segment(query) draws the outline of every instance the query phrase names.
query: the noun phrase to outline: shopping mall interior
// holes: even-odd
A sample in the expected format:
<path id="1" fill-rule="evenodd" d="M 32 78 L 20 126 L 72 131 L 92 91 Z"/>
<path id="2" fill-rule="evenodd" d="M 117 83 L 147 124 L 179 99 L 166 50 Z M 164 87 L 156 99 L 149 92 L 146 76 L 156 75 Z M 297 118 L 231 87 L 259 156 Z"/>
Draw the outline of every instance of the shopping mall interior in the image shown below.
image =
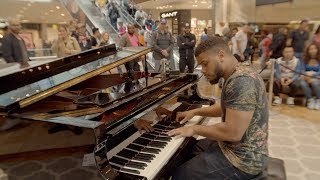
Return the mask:
<path id="1" fill-rule="evenodd" d="M 0 0 L 0 180 L 86 180 L 167 179 L 202 180 L 206 179 L 259 180 L 320 180 L 320 0 Z"/>

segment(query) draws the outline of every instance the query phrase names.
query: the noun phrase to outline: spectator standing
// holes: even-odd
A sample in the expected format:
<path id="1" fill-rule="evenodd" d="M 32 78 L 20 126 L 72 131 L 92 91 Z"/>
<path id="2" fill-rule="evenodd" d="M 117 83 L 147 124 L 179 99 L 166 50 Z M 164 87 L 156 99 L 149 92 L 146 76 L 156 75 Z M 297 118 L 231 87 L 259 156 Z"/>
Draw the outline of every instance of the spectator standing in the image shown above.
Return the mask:
<path id="1" fill-rule="evenodd" d="M 78 41 L 73 37 L 70 36 L 68 30 L 66 26 L 60 26 L 58 29 L 59 33 L 58 35 L 58 39 L 53 42 L 52 49 L 53 52 L 56 53 L 59 58 L 62 57 L 68 56 L 73 54 L 80 53 L 81 51 Z"/>
<path id="2" fill-rule="evenodd" d="M 122 21 L 120 21 L 118 22 L 119 28 L 119 35 L 121 36 L 125 34 L 126 34 L 126 27 L 124 26 Z"/>
<path id="3" fill-rule="evenodd" d="M 158 21 L 157 19 L 152 27 L 152 32 L 157 31 L 160 23 L 159 19 Z"/>
<path id="4" fill-rule="evenodd" d="M 109 33 L 107 32 L 103 32 L 101 37 L 101 41 L 100 46 L 110 45 L 109 44 Z"/>
<path id="5" fill-rule="evenodd" d="M 315 109 L 320 110 L 320 80 L 316 78 L 311 78 L 313 77 L 311 76 L 320 78 L 320 54 L 319 47 L 314 44 L 310 44 L 306 49 L 303 63 L 301 70 L 298 71 L 301 72 L 307 75 L 308 76 L 302 76 L 300 83 L 301 86 L 307 99 L 307 107 L 310 109 Z M 316 100 L 314 99 L 313 98 L 313 92 L 316 96 Z M 310 87 L 311 84 L 311 89 Z"/>
<path id="6" fill-rule="evenodd" d="M 236 54 L 235 53 L 237 49 L 236 48 L 237 44 L 236 46 L 236 40 L 235 36 L 238 31 L 238 28 L 233 28 L 231 34 L 232 32 L 231 43 L 231 50 L 232 54 Z"/>
<path id="7" fill-rule="evenodd" d="M 92 30 L 93 36 L 91 37 L 92 47 L 94 48 L 99 47 L 100 43 L 101 34 L 98 28 L 93 28 Z"/>
<path id="8" fill-rule="evenodd" d="M 86 28 L 84 24 L 80 24 L 78 25 L 79 27 L 79 37 L 78 41 L 81 49 L 83 51 L 88 50 L 92 48 L 92 43 L 91 39 L 86 30 Z"/>
<path id="9" fill-rule="evenodd" d="M 303 54 L 304 50 L 307 45 L 307 41 L 309 40 L 308 23 L 308 20 L 302 20 L 300 23 L 299 28 L 295 30 L 292 31 L 289 36 L 287 43 L 287 45 L 292 46 L 293 46 L 295 53 L 295 57 L 296 57 L 300 60 L 304 59 L 303 58 Z"/>
<path id="10" fill-rule="evenodd" d="M 286 45 L 287 37 L 288 33 L 288 29 L 284 27 L 282 28 L 280 28 L 278 34 L 277 34 L 273 37 L 272 42 L 270 46 L 270 58 L 277 59 L 281 57 L 282 57 L 282 53 Z"/>
<path id="11" fill-rule="evenodd" d="M 160 68 L 160 60 L 162 59 L 166 59 L 170 62 L 170 66 L 171 70 L 175 70 L 175 66 L 173 56 L 173 50 L 174 40 L 171 33 L 170 32 L 166 30 L 167 21 L 165 19 L 161 19 L 159 27 L 159 29 L 152 34 L 152 40 L 154 49 L 153 56 L 153 57 L 155 61 L 155 71 L 158 72 L 159 72 Z"/>
<path id="12" fill-rule="evenodd" d="M 209 37 L 213 37 L 213 31 L 211 27 L 207 27 L 209 28 L 204 28 L 204 33 L 201 37 L 201 42 L 203 42 L 207 40 L 208 40 Z"/>
<path id="13" fill-rule="evenodd" d="M 259 59 L 260 59 L 261 70 L 262 68 L 263 70 L 266 66 L 266 62 L 269 58 L 270 52 L 270 46 L 272 43 L 272 35 L 268 30 L 264 30 L 264 34 L 267 36 L 259 43 L 259 50 L 261 51 L 260 55 L 261 55 Z"/>
<path id="14" fill-rule="evenodd" d="M 320 25 L 319 25 L 316 31 L 315 32 L 315 33 L 312 38 L 312 43 L 316 44 L 319 48 L 320 46 Z"/>
<path id="15" fill-rule="evenodd" d="M 132 24 L 128 24 L 127 29 L 128 27 L 128 32 L 120 38 L 120 47 L 138 47 L 139 45 L 138 32 L 137 34 L 136 29 L 134 25 Z M 139 59 L 135 59 L 135 60 L 128 62 L 125 65 L 126 69 L 128 73 L 135 71 L 140 71 L 140 66 L 138 63 Z"/>
<path id="16" fill-rule="evenodd" d="M 154 24 L 154 21 L 152 19 L 152 14 L 149 14 L 146 20 L 145 21 L 145 26 L 148 27 L 146 26 L 151 26 L 151 28 Z"/>
<path id="17" fill-rule="evenodd" d="M 144 24 L 145 20 L 147 17 L 146 18 L 146 14 L 143 10 L 142 12 L 142 9 L 138 9 L 140 10 L 136 11 L 135 15 L 135 19 L 139 24 L 141 26 Z"/>
<path id="18" fill-rule="evenodd" d="M 110 20 L 111 24 L 117 32 L 118 30 L 117 25 L 117 21 L 120 16 L 119 12 L 115 4 L 113 2 L 111 3 L 110 4 L 109 11 L 109 15 L 108 13 Z"/>
<path id="19" fill-rule="evenodd" d="M 234 55 L 239 62 L 242 62 L 246 60 L 245 57 L 244 52 L 247 47 L 248 41 L 248 36 L 247 34 L 249 30 L 249 26 L 248 25 L 244 25 L 238 29 L 238 31 L 235 36 L 236 44 L 235 43 Z"/>
<path id="20" fill-rule="evenodd" d="M 279 95 L 283 86 L 289 86 L 290 88 L 289 96 L 287 99 L 286 104 L 289 105 L 294 105 L 294 100 L 295 94 L 299 86 L 299 80 L 300 75 L 297 73 L 300 68 L 301 64 L 299 60 L 295 57 L 294 56 L 294 52 L 293 47 L 284 47 L 283 53 L 283 57 L 278 58 L 276 65 L 276 74 L 275 72 L 276 79 L 274 83 L 273 90 L 275 97 L 273 103 L 275 105 L 279 105 L 283 102 Z M 295 72 L 291 71 L 293 70 L 297 71 Z M 291 69 L 284 68 L 287 67 Z"/>
<path id="21" fill-rule="evenodd" d="M 20 68 L 24 68 L 29 66 L 28 60 L 29 62 L 28 52 L 24 41 L 19 35 L 19 34 L 21 30 L 21 24 L 19 20 L 17 19 L 11 19 L 10 21 L 9 19 L 8 33 L 3 37 L 2 44 L 2 51 L 4 60 L 8 63 L 16 62 L 20 63 Z"/>
<path id="22" fill-rule="evenodd" d="M 188 72 L 193 74 L 195 62 L 194 55 L 194 48 L 196 43 L 196 39 L 195 35 L 191 33 L 191 28 L 189 24 L 187 22 L 184 28 L 184 33 L 180 34 L 177 39 L 177 43 L 179 48 L 179 53 L 180 57 L 179 62 L 179 69 L 181 73 L 185 73 L 185 69 L 187 65 L 188 67 Z"/>
<path id="23" fill-rule="evenodd" d="M 78 25 L 77 20 L 74 19 L 70 21 L 69 26 L 69 31 L 71 35 L 71 36 L 76 38 L 77 41 L 79 37 L 79 29 Z"/>

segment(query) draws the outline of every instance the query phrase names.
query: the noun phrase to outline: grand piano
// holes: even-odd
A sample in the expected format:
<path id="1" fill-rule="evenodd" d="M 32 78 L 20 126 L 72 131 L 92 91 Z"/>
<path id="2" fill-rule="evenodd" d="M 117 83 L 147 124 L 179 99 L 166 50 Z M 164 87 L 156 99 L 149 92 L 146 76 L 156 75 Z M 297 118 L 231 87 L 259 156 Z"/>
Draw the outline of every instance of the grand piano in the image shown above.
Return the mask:
<path id="1" fill-rule="evenodd" d="M 202 121 L 202 117 L 195 117 L 186 124 L 180 124 L 174 121 L 176 112 L 183 111 L 205 105 L 215 103 L 199 97 L 196 92 L 196 85 L 199 78 L 196 74 L 166 74 L 149 73 L 146 61 L 142 63 L 144 67 L 138 72 L 126 72 L 121 66 L 126 63 L 140 58 L 153 50 L 145 47 L 117 49 L 114 44 L 86 51 L 79 54 L 55 60 L 32 62 L 30 67 L 22 69 L 9 66 L 0 70 L 0 115 L 9 118 L 17 118 L 54 123 L 92 129 L 95 133 L 96 143 L 94 154 L 97 169 L 104 179 L 158 179 L 166 176 L 187 151 L 189 146 L 195 141 L 191 138 L 178 138 L 168 137 L 165 133 L 174 128 L 196 124 Z M 153 121 L 154 132 L 140 132 L 134 127 L 135 123 L 142 119 Z M 159 106 L 164 106 L 172 112 L 160 121 L 154 113 Z"/>

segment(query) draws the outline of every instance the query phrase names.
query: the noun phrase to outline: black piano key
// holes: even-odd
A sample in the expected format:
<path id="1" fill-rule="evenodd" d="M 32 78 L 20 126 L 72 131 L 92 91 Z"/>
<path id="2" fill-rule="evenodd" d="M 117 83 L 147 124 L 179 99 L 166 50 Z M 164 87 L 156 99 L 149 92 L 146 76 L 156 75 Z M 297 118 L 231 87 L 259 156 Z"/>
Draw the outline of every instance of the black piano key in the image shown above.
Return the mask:
<path id="1" fill-rule="evenodd" d="M 161 129 L 153 127 L 154 131 L 161 133 L 165 133 L 169 131 L 170 130 Z"/>
<path id="2" fill-rule="evenodd" d="M 112 157 L 109 161 L 116 164 L 123 166 L 129 161 L 124 159 L 123 159 L 113 156 L 115 157 Z"/>
<path id="3" fill-rule="evenodd" d="M 126 168 L 121 168 L 120 171 L 125 172 L 136 174 L 140 174 L 140 171 Z"/>
<path id="4" fill-rule="evenodd" d="M 159 121 L 157 124 L 159 125 L 168 126 L 172 123 L 169 121 Z"/>
<path id="5" fill-rule="evenodd" d="M 158 154 L 162 151 L 160 149 L 154 148 L 144 148 L 140 151 L 153 154 Z"/>
<path id="6" fill-rule="evenodd" d="M 161 133 L 154 131 L 153 132 L 149 132 L 144 134 L 148 134 L 156 136 L 168 137 L 169 136 L 165 133 Z"/>
<path id="7" fill-rule="evenodd" d="M 151 139 L 152 140 L 156 138 L 157 136 L 145 133 L 141 135 L 141 137 Z"/>
<path id="8" fill-rule="evenodd" d="M 146 165 L 148 164 L 137 162 L 130 162 L 125 165 L 125 166 L 129 167 L 143 170 L 143 168 L 144 170 L 146 166 L 143 165 L 145 164 Z"/>
<path id="9" fill-rule="evenodd" d="M 130 144 L 125 148 L 133 149 L 131 150 L 141 151 L 144 147 L 143 146 L 139 146 L 134 144 Z"/>
<path id="10" fill-rule="evenodd" d="M 138 144 L 145 146 L 149 144 L 151 141 L 152 140 L 142 139 L 144 138 L 139 138 L 135 140 L 134 139 L 133 143 Z"/>
<path id="11" fill-rule="evenodd" d="M 126 149 L 124 149 L 117 154 L 118 156 L 126 158 L 131 159 L 139 153 Z"/>
<path id="12" fill-rule="evenodd" d="M 172 137 L 156 137 L 157 138 L 155 140 L 159 141 L 163 141 L 168 142 L 172 140 Z"/>
<path id="13" fill-rule="evenodd" d="M 153 127 L 153 128 L 162 129 L 160 130 L 165 130 L 167 126 L 162 125 L 158 125 L 156 123 Z"/>
<path id="14" fill-rule="evenodd" d="M 135 160 L 136 160 L 144 162 L 149 162 L 150 163 L 152 159 L 151 158 L 147 158 L 142 156 L 138 156 L 132 159 Z"/>
<path id="15" fill-rule="evenodd" d="M 167 144 L 166 143 L 158 142 L 152 142 L 149 144 L 147 145 L 151 147 L 162 148 L 163 149 Z"/>

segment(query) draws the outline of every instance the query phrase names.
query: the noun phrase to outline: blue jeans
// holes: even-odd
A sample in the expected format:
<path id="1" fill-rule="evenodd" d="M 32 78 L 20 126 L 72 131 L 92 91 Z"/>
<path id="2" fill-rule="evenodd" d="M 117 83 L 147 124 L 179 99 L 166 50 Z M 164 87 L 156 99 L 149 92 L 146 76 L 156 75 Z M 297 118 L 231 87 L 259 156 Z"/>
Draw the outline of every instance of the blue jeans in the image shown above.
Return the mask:
<path id="1" fill-rule="evenodd" d="M 320 80 L 318 79 L 313 79 L 313 82 L 311 83 L 311 87 L 310 89 L 310 84 L 304 80 L 300 80 L 300 82 L 301 88 L 302 88 L 307 99 L 309 99 L 313 97 L 313 92 L 316 95 L 317 99 L 320 99 Z"/>
<path id="2" fill-rule="evenodd" d="M 234 167 L 224 155 L 221 150 L 217 142 L 211 140 L 205 139 L 199 141 L 195 146 L 192 152 L 195 156 L 191 159 L 183 164 L 174 171 L 172 178 L 174 180 L 221 180 L 225 179 L 232 180 L 234 179 L 239 180 L 247 180 L 256 177 L 256 175 L 251 175 L 244 172 Z"/>
<path id="3" fill-rule="evenodd" d="M 300 60 L 301 62 L 303 59 L 303 52 L 296 52 L 295 51 L 294 56 Z"/>

